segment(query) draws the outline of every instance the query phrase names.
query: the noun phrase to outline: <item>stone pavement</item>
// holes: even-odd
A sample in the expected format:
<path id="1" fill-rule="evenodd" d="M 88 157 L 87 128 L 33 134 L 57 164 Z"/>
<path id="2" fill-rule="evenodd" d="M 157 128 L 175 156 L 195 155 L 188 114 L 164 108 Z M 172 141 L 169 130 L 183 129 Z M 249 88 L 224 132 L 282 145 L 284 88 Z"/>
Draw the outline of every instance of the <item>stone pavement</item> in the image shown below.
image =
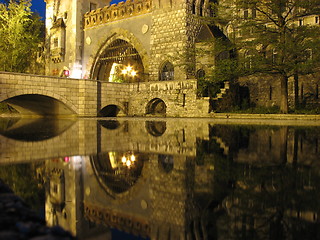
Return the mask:
<path id="1" fill-rule="evenodd" d="M 27 239 L 38 240 L 64 240 L 75 239 L 70 233 L 57 226 L 53 227 L 47 227 L 44 219 L 40 218 L 35 212 L 30 209 L 22 199 L 15 195 L 9 187 L 3 183 L 3 182 L 0 178 L 0 240 L 23 240 Z"/>

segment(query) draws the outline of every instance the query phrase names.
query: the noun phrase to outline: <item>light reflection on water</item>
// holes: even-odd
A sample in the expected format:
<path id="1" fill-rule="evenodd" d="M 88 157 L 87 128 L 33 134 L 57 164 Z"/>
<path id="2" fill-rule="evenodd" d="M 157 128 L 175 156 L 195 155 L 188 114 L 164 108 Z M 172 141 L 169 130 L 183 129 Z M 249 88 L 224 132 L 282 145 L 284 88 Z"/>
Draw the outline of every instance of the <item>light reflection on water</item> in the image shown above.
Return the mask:
<path id="1" fill-rule="evenodd" d="M 1 178 L 36 209 L 42 206 L 48 225 L 59 224 L 81 239 L 104 237 L 104 239 L 188 239 L 317 239 L 320 234 L 319 226 L 320 198 L 319 190 L 320 164 L 319 150 L 320 126 L 314 126 L 274 124 L 270 125 L 260 124 L 247 125 L 229 122 L 182 119 L 161 119 L 153 120 L 117 119 L 105 120 L 85 119 L 76 121 L 64 119 L 54 121 L 45 119 L 19 121 L 10 119 L 0 119 L 0 150 Z"/>

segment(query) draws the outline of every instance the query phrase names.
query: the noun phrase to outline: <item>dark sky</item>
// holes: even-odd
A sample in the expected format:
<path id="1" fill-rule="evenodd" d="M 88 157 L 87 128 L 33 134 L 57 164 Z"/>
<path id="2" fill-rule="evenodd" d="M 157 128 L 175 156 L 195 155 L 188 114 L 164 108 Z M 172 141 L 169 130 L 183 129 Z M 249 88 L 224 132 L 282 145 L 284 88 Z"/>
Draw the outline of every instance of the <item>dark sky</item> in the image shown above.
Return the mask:
<path id="1" fill-rule="evenodd" d="M 32 0 L 32 6 L 31 8 L 33 12 L 37 12 L 41 15 L 40 16 L 44 17 L 45 15 L 45 4 L 44 0 Z M 118 3 L 122 0 L 112 0 L 111 3 L 111 4 L 116 3 Z M 0 2 L 5 2 L 2 0 L 0 0 Z"/>

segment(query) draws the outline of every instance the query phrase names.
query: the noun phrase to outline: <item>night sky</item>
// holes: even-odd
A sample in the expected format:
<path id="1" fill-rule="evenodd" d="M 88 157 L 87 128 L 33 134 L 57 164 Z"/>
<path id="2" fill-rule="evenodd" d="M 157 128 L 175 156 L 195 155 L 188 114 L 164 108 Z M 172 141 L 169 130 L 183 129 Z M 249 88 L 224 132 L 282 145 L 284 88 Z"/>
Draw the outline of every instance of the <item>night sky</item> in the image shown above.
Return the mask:
<path id="1" fill-rule="evenodd" d="M 33 12 L 37 12 L 41 15 L 40 16 L 44 17 L 45 15 L 45 4 L 44 0 L 32 0 L 32 10 Z M 118 3 L 122 1 L 125 1 L 123 0 L 112 0 L 110 4 Z"/>
<path id="2" fill-rule="evenodd" d="M 33 12 L 35 12 L 39 13 L 40 16 L 44 17 L 45 15 L 45 4 L 44 0 L 32 0 L 32 6 L 31 8 Z M 111 4 L 118 3 L 122 1 L 125 1 L 123 0 L 112 0 L 111 3 Z M 0 0 L 0 2 L 5 2 L 2 0 Z"/>

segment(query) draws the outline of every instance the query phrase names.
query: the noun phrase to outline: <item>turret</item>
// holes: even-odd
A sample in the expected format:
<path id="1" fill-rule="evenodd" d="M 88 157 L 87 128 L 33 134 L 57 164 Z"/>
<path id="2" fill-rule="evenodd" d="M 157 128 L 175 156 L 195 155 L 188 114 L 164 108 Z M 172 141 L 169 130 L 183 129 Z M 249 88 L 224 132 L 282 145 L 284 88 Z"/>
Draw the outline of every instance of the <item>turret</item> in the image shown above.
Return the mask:
<path id="1" fill-rule="evenodd" d="M 48 51 L 46 65 L 46 74 L 56 76 L 69 76 L 75 78 L 82 78 L 82 60 L 83 38 L 83 17 L 86 12 L 91 11 L 104 6 L 110 3 L 110 0 L 96 0 L 92 1 L 82 0 L 45 0 L 46 4 L 46 44 Z"/>

